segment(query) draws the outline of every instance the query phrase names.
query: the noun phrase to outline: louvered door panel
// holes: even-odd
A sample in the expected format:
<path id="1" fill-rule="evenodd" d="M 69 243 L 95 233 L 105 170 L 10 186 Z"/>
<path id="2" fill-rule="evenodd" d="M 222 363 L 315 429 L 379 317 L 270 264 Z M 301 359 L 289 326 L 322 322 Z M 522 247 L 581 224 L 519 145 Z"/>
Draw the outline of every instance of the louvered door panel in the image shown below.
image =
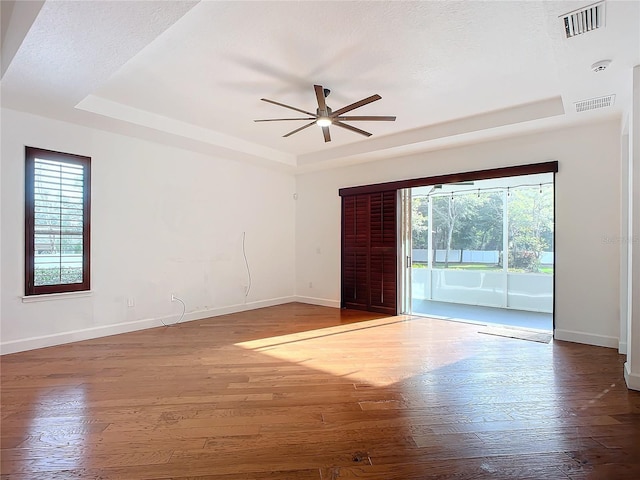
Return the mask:
<path id="1" fill-rule="evenodd" d="M 367 309 L 369 302 L 368 257 L 369 219 L 369 196 L 351 196 L 343 198 L 343 228 L 342 251 L 342 306 L 348 308 Z"/>
<path id="2" fill-rule="evenodd" d="M 368 263 L 368 255 L 364 253 L 351 252 L 343 257 L 343 296 L 342 303 L 344 307 L 349 308 L 359 308 L 357 309 L 368 308 L 369 300 Z"/>
<path id="3" fill-rule="evenodd" d="M 396 285 L 396 258 L 395 251 L 378 249 L 376 251 L 372 251 L 370 255 L 370 310 L 382 313 L 396 314 L 396 303 L 397 298 Z"/>
<path id="4" fill-rule="evenodd" d="M 396 314 L 397 282 L 397 223 L 396 218 L 397 206 L 397 191 L 391 191 L 371 194 L 366 194 L 343 197 L 342 277 L 342 307 L 364 309 L 391 314 Z"/>
<path id="5" fill-rule="evenodd" d="M 371 247 L 395 247 L 397 234 L 396 217 L 396 191 L 391 192 L 381 192 L 370 195 L 370 229 Z"/>
<path id="6" fill-rule="evenodd" d="M 369 234 L 369 197 L 360 195 L 358 196 L 345 197 L 343 200 L 343 243 L 350 248 L 357 247 L 367 247 Z"/>
<path id="7" fill-rule="evenodd" d="M 371 193 L 370 204 L 371 241 L 370 248 L 370 309 L 377 312 L 396 314 L 397 284 L 397 223 L 396 219 L 397 203 L 397 195 L 396 191 Z"/>
<path id="8" fill-rule="evenodd" d="M 354 242 L 356 234 L 356 196 L 350 196 L 348 197 L 343 197 L 342 202 L 342 241 L 343 245 L 352 245 Z"/>

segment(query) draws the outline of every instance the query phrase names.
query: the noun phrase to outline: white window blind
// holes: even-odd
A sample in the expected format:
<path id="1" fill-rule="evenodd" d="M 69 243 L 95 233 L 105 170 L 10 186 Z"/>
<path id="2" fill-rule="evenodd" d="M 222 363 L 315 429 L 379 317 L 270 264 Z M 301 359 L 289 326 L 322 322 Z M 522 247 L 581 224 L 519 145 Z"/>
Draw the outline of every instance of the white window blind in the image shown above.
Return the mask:
<path id="1" fill-rule="evenodd" d="M 36 158 L 34 164 L 34 286 L 83 283 L 83 216 L 84 202 L 83 198 L 84 172 L 83 164 L 67 163 Z"/>

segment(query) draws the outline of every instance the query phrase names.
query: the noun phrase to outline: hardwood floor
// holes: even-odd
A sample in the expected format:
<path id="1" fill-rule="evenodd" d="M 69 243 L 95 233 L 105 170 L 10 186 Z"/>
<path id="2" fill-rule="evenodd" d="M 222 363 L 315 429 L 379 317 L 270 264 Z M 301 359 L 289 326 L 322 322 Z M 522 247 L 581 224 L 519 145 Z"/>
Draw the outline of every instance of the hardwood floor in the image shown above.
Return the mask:
<path id="1" fill-rule="evenodd" d="M 640 479 L 640 392 L 627 391 L 622 375 L 623 356 L 610 349 L 560 342 L 546 344 L 479 334 L 478 326 L 418 317 L 393 317 L 300 304 L 291 304 L 10 355 L 1 357 L 1 479 L 187 479 L 236 480 L 369 479 L 392 480 L 429 479 Z"/>

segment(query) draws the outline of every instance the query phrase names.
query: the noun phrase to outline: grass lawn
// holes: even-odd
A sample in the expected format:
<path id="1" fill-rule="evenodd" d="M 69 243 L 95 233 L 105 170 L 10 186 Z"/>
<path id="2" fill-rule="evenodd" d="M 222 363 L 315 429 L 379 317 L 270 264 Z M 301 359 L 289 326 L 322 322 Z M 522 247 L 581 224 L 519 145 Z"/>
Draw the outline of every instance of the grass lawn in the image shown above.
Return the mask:
<path id="1" fill-rule="evenodd" d="M 501 265 L 493 264 L 463 263 L 450 263 L 448 269 L 455 270 L 489 271 L 500 271 L 503 269 Z M 542 266 L 537 273 L 548 274 L 553 274 L 553 266 Z M 420 263 L 414 262 L 411 268 L 428 268 L 428 263 Z M 445 264 L 440 262 L 434 262 L 433 267 L 436 269 L 445 269 Z M 517 269 L 509 268 L 509 273 L 531 273 L 521 269 Z"/>

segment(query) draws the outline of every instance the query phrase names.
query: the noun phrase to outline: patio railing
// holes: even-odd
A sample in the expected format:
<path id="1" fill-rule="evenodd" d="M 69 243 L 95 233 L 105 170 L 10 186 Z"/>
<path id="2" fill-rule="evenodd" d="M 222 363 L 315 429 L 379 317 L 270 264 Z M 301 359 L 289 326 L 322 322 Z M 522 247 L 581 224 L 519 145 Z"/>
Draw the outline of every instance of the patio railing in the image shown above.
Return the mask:
<path id="1" fill-rule="evenodd" d="M 465 270 L 431 268 L 412 268 L 412 295 L 413 299 L 442 301 L 446 302 L 514 309 L 537 312 L 552 313 L 553 309 L 553 275 L 530 273 L 510 273 L 499 271 Z"/>

